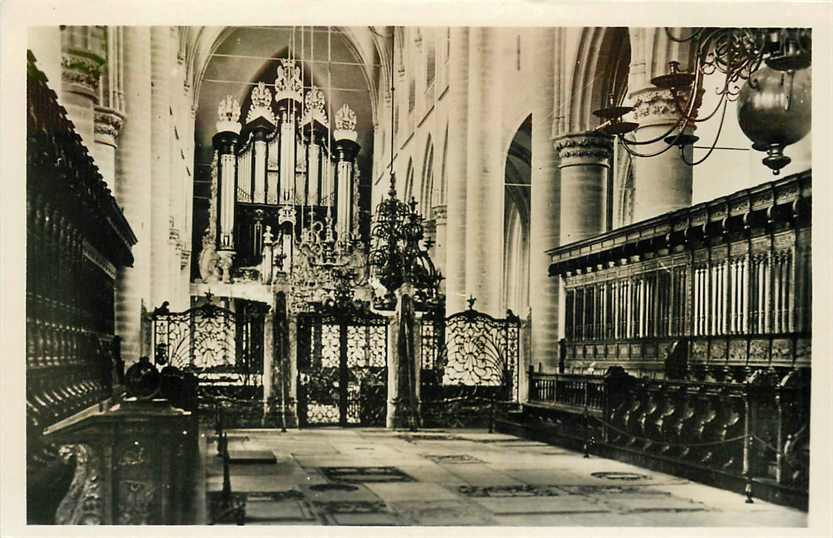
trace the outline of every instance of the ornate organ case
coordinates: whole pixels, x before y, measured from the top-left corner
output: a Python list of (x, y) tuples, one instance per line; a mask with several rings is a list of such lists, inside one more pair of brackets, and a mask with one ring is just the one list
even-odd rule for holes
[(212, 185), (208, 227), (203, 238), (203, 251), (200, 257), (200, 275), (204, 281), (220, 278), (227, 283), (237, 278), (258, 277), (265, 283), (269, 281), (273, 269), (289, 274), (298, 242), (313, 238), (345, 245), (358, 237), (358, 183), (356, 115), (346, 103), (335, 114), (335, 126), (332, 130), (324, 91), (313, 85), (305, 87), (300, 65), (291, 60), (281, 59), (273, 87), (260, 82), (252, 90), (246, 104), (245, 122), (241, 123), (241, 105), (235, 97), (227, 96), (218, 106), (217, 132), (213, 139), (215, 154), (212, 170)]

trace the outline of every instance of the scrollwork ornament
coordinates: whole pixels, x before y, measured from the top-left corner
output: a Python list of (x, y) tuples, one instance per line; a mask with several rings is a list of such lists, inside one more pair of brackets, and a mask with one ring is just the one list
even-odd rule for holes
[(67, 463), (74, 457), (76, 463), (75, 472), (69, 490), (61, 502), (56, 512), (55, 523), (61, 525), (98, 525), (103, 523), (103, 504), (101, 488), (100, 472), (95, 452), (88, 444), (64, 445), (59, 450), (59, 454), (63, 461)]

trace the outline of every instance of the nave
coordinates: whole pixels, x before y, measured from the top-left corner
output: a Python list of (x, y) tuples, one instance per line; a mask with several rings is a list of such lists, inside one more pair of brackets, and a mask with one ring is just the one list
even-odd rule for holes
[[(54, 26), (33, 31), (27, 66), (26, 395), (26, 506), (29, 525), (190, 525), (194, 524), (708, 526), (738, 525), (807, 526), (811, 507), (810, 434), (813, 304), (810, 29), (742, 29), (397, 27), (182, 27)], [(695, 146), (693, 109), (680, 107), (680, 92), (698, 96), (717, 40), (749, 45), (754, 73), (740, 72), (745, 94), (735, 102), (719, 92), (717, 109), (764, 102), (760, 111), (741, 114), (732, 129), (762, 127), (730, 148)], [(691, 158), (714, 151), (718, 168), (694, 168)], [(524, 80), (522, 95), (501, 80)], [(652, 157), (633, 148), (660, 146)]]
[[(239, 429), (228, 430), (231, 495), (246, 499), (245, 525), (318, 525), (565, 526), (707, 526), (728, 527), (759, 526), (790, 527), (806, 525), (806, 512), (757, 500), (746, 504), (746, 496), (594, 455), (586, 459), (582, 453), (510, 435), (479, 429), (433, 429), (416, 432), (398, 432), (372, 428), (343, 429), (324, 428), (302, 431)], [(207, 519), (211, 519), (210, 506), (223, 496), (223, 459), (217, 456), (216, 436), (210, 434), (201, 438)]]

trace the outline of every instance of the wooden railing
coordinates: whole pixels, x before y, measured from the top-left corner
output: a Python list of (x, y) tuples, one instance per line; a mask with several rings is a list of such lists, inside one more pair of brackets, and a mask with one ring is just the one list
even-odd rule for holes
[(736, 489), (746, 489), (749, 495), (761, 494), (762, 488), (769, 488), (768, 499), (806, 508), (809, 474), (810, 368), (757, 370), (745, 383), (720, 383), (680, 380), (637, 379), (613, 367), (605, 376), (529, 373), (529, 394), (523, 417), (526, 430), (552, 441), (651, 466), (676, 474)]
[(567, 374), (544, 374), (529, 372), (529, 401), (534, 403), (553, 404), (579, 409), (586, 409), (592, 412), (601, 413), (604, 409), (606, 385), (602, 377)]

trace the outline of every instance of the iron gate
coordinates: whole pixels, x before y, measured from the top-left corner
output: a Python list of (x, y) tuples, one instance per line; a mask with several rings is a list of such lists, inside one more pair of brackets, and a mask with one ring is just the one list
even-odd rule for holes
[(181, 372), (194, 374), (198, 381), (198, 402), (203, 409), (211, 408), (219, 401), (229, 402), (233, 405), (257, 409), (263, 398), (263, 338), (264, 320), (269, 307), (262, 303), (239, 301), (237, 311), (213, 304), (210, 295), (203, 304), (181, 312), (169, 312), (166, 303), (152, 312), (154, 361), (159, 369), (174, 368)]
[(423, 317), (421, 327), (421, 367), (420, 395), (423, 425), (438, 427), (479, 425), (492, 414), (497, 403), (518, 402), (520, 346), (520, 319), (509, 311), (506, 318), (496, 318), (473, 309), (473, 299), (468, 309), (443, 319), (441, 312), (429, 313)]
[(327, 425), (385, 426), (387, 395), (387, 318), (368, 312), (361, 312), (325, 314), (319, 313), (303, 313), (298, 316), (297, 358), (299, 375), (298, 390), (298, 414), (300, 426)]

